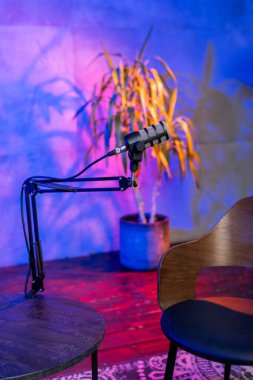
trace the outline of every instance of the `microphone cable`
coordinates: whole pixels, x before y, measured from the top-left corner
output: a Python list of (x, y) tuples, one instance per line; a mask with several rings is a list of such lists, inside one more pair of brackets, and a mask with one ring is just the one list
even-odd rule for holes
[[(115, 154), (115, 149), (114, 149), (89, 164), (79, 172), (70, 177), (60, 178), (48, 176), (32, 176), (28, 178), (23, 182), (20, 195), (20, 203), (21, 217), (23, 233), (25, 241), (26, 247), (29, 256), (30, 258), (30, 250), (31, 248), (29, 244), (27, 233), (27, 229), (24, 216), (24, 188), (25, 182), (40, 179), (48, 179), (54, 181), (70, 181), (74, 179), (75, 179), (88, 170), (92, 166), (106, 158)], [(31, 265), (29, 262), (29, 268), (26, 277), (24, 288), (24, 294), (27, 295), (27, 287), (31, 272)]]

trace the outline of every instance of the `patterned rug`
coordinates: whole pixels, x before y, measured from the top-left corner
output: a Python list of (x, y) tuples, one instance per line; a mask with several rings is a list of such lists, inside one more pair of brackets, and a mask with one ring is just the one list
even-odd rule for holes
[[(167, 355), (158, 355), (145, 359), (136, 361), (99, 369), (99, 380), (163, 380), (164, 376)], [(222, 364), (209, 361), (189, 354), (181, 350), (177, 353), (177, 358), (173, 380), (219, 380), (223, 379), (224, 368)], [(241, 380), (253, 380), (253, 367), (246, 367), (232, 366), (230, 380), (240, 379)], [(91, 380), (91, 371), (84, 372), (76, 373), (66, 376), (58, 377), (54, 377), (53, 380)]]

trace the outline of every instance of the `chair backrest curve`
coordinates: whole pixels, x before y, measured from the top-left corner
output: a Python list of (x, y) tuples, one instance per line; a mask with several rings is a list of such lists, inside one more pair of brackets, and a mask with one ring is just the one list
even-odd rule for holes
[(195, 284), (198, 273), (205, 267), (224, 266), (249, 266), (253, 265), (253, 197), (247, 197), (237, 202), (217, 224), (209, 233), (200, 239), (187, 243), (181, 244), (170, 249), (163, 257), (160, 263), (159, 269), (158, 288), (158, 296), (160, 307), (164, 310), (170, 306), (184, 300), (195, 298)]

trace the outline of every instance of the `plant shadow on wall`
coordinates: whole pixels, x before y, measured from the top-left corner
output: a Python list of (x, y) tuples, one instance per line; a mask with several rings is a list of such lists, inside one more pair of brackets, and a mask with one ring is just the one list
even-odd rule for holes
[[(51, 175), (59, 177), (72, 175), (79, 170), (83, 151), (86, 147), (83, 137), (83, 130), (78, 123), (77, 130), (73, 130), (73, 125), (65, 126), (71, 120), (75, 109), (85, 101), (82, 91), (67, 78), (56, 76), (41, 81), (38, 74), (37, 64), (44, 54), (51, 52), (58, 41), (58, 38), (49, 42), (33, 60), (27, 64), (26, 68), (14, 82), (3, 82), (1, 86), (2, 99), (0, 120), (2, 145), (1, 152), (1, 178), (5, 179), (3, 184), (1, 200), (1, 209), (4, 215), (14, 216), (6, 220), (5, 231), (2, 242), (3, 250), (9, 253), (6, 258), (14, 256), (12, 251), (19, 252), (24, 251), (25, 245), (21, 233), (21, 223), (16, 224), (20, 217), (19, 194), (20, 187), (25, 178), (34, 175)], [(61, 252), (67, 238), (65, 231), (70, 235), (80, 236), (80, 221), (83, 217), (83, 211), (79, 204), (74, 204), (73, 195), (52, 195), (46, 196), (38, 196), (40, 231), (43, 244), (48, 243), (50, 250), (45, 259), (56, 257)], [(92, 205), (85, 204), (86, 216), (93, 215)], [(66, 152), (74, 153), (68, 159)], [(12, 238), (18, 234), (18, 239)], [(84, 112), (83, 119), (87, 116)], [(15, 258), (18, 262), (20, 258)]]
[(211, 226), (218, 220), (225, 210), (242, 197), (251, 194), (253, 190), (253, 177), (250, 169), (253, 159), (253, 88), (235, 79), (228, 79), (218, 83), (214, 84), (214, 47), (210, 42), (207, 48), (203, 70), (203, 76), (201, 80), (189, 77), (183, 85), (184, 89), (181, 99), (181, 112), (188, 112), (193, 115), (194, 124), (198, 126), (196, 136), (196, 141), (198, 145), (201, 158), (201, 169), (202, 175), (200, 192), (196, 192), (192, 202), (192, 207), (195, 212), (195, 222), (197, 226), (206, 225)]
[[(102, 77), (101, 82), (95, 84), (92, 98), (77, 111), (75, 116), (79, 117), (84, 110), (89, 110), (89, 118), (88, 125), (93, 141), (92, 148), (96, 150), (102, 137), (104, 141), (105, 152), (109, 150), (113, 145), (120, 146), (124, 145), (124, 137), (128, 134), (157, 123), (160, 119), (167, 125), (170, 135), (170, 139), (162, 144), (158, 144), (144, 152), (144, 160), (149, 167), (151, 159), (156, 161), (156, 172), (154, 176), (154, 187), (151, 195), (152, 203), (150, 214), (146, 212), (141, 190), (137, 187), (134, 192), (139, 214), (127, 216), (121, 219), (120, 228), (120, 258), (123, 265), (132, 269), (149, 269), (157, 267), (162, 254), (168, 250), (169, 244), (168, 217), (156, 214), (156, 206), (158, 191), (164, 177), (172, 179), (172, 162), (176, 160), (180, 174), (183, 178), (189, 168), (198, 186), (199, 157), (195, 149), (193, 139), (193, 124), (191, 119), (186, 116), (176, 115), (175, 109), (178, 91), (176, 77), (166, 61), (159, 56), (152, 59), (144, 59), (144, 53), (151, 34), (151, 29), (132, 63), (120, 54), (110, 54), (103, 46), (103, 52), (97, 58), (104, 58), (109, 69)], [(127, 170), (126, 156), (122, 154), (122, 166)]]
[[(63, 124), (67, 122), (65, 114), (69, 114), (71, 123), (73, 112), (77, 105), (82, 103), (85, 99), (80, 89), (69, 80), (60, 77), (50, 79), (34, 86), (28, 125), (36, 126), (36, 138), (39, 144), (43, 141), (42, 156), (29, 156), (31, 161), (35, 158), (40, 165), (35, 174), (50, 175), (60, 177), (61, 167), (65, 165), (67, 160), (71, 164), (68, 171), (64, 173), (63, 177), (71, 176), (80, 171), (80, 163), (84, 167), (82, 152), (88, 149), (90, 143), (87, 134), (84, 135), (82, 125), (86, 122), (87, 116), (85, 111), (77, 124), (77, 131), (72, 131), (73, 125), (65, 129), (64, 124), (54, 130), (53, 119), (56, 112), (63, 120)], [(76, 195), (66, 193), (59, 194), (47, 194), (37, 199), (41, 210), (41, 225), (46, 228), (41, 228), (43, 244), (51, 250), (46, 258), (58, 258), (63, 245), (65, 256), (82, 254), (84, 246), (88, 246), (91, 251), (103, 249), (103, 245), (95, 235), (91, 241), (88, 231), (94, 234), (95, 230), (99, 236), (106, 234), (113, 241), (112, 232), (106, 215), (102, 194), (96, 203), (94, 194), (85, 193)], [(101, 167), (92, 169), (92, 176), (101, 176)], [(69, 151), (74, 153), (68, 160), (67, 156)], [(107, 208), (112, 207), (107, 197)], [(66, 152), (62, 148), (66, 143)], [(55, 171), (50, 172), (51, 168)], [(99, 222), (97, 217), (99, 214)]]
[[(13, 82), (2, 83), (1, 88), (3, 102), (0, 122), (6, 128), (1, 128), (1, 133), (3, 140), (6, 144), (6, 152), (17, 154), (27, 153), (31, 159), (36, 155), (36, 151), (39, 151), (40, 156), (36, 166), (36, 170), (40, 170), (40, 165), (43, 169), (48, 163), (48, 157), (53, 161), (53, 165), (57, 166), (58, 162), (54, 161), (53, 146), (51, 142), (55, 137), (62, 137), (70, 141), (74, 144), (77, 138), (70, 129), (56, 127), (52, 126), (54, 114), (62, 116), (68, 111), (73, 110), (81, 102), (85, 100), (82, 91), (69, 80), (62, 77), (52, 77), (42, 81), (36, 81), (38, 73), (36, 66), (41, 59), (54, 48), (54, 46), (62, 36), (57, 35), (44, 47), (40, 51), (27, 66), (20, 78)], [(24, 168), (30, 174), (34, 169), (34, 160), (29, 160)], [(76, 170), (76, 162), (70, 170)], [(78, 133), (81, 133), (80, 127)], [(14, 144), (15, 148), (13, 153)]]
[[(56, 111), (63, 118), (66, 112), (71, 116), (70, 121), (72, 122), (73, 111), (77, 106), (86, 101), (81, 90), (69, 80), (60, 77), (50, 79), (37, 85), (34, 89), (32, 102), (31, 103), (30, 124), (34, 125), (34, 120), (39, 127), (39, 131), (48, 124), (42, 137), (45, 144), (46, 158), (47, 163), (43, 165), (47, 168), (49, 162), (52, 167), (56, 169), (64, 164), (67, 158), (68, 149), (76, 153), (70, 158), (71, 165), (64, 177), (72, 176), (80, 171), (80, 164), (84, 165), (82, 152), (88, 150), (90, 142), (89, 136), (83, 131), (83, 123), (85, 123), (88, 117), (85, 111), (81, 114), (82, 117), (78, 120), (76, 133), (72, 131), (73, 123), (66, 131), (64, 125), (54, 131), (52, 127), (52, 111)], [(45, 235), (48, 235), (48, 231), (53, 227), (53, 231), (52, 236), (46, 236), (42, 239), (50, 246), (50, 258), (58, 257), (59, 248), (62, 243), (65, 248), (66, 255), (72, 254), (74, 255), (81, 254), (84, 246), (89, 247), (90, 251), (103, 249), (103, 242), (101, 243), (94, 233), (95, 230), (98, 236), (105, 234), (113, 241), (113, 234), (106, 215), (105, 208), (112, 208), (107, 196), (107, 205), (105, 206), (102, 194), (99, 198), (99, 202), (95, 201), (95, 195), (86, 193), (75, 195), (66, 193), (64, 194), (46, 195), (42, 210), (43, 224), (47, 226)], [(103, 168), (96, 167), (92, 169), (92, 176), (101, 176)], [(66, 154), (61, 147), (62, 142), (68, 143)], [(54, 141), (56, 142), (56, 148), (62, 154), (57, 156), (54, 150), (55, 146)], [(94, 235), (93, 239), (89, 239), (89, 231)], [(60, 245), (57, 242), (59, 234)], [(41, 173), (48, 175), (48, 172)], [(59, 177), (58, 173), (55, 177)], [(99, 214), (99, 222), (97, 217)], [(66, 122), (65, 117), (63, 122)], [(77, 201), (77, 196), (80, 201)]]

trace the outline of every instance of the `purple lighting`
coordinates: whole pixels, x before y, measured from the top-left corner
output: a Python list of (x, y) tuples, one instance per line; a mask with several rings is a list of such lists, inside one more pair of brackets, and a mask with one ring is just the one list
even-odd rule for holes
[[(1, 192), (0, 203), (1, 215), (0, 244), (2, 252), (0, 266), (28, 262), (20, 219), (19, 191), (24, 179), (32, 175), (47, 175), (62, 177), (74, 174), (84, 166), (84, 158), (92, 142), (86, 128), (87, 115), (72, 120), (76, 111), (85, 100), (90, 99), (94, 85), (107, 69), (103, 59), (98, 59), (90, 64), (101, 51), (102, 42), (111, 53), (120, 52), (131, 60), (143, 41), (150, 26), (155, 27), (147, 48), (148, 56), (157, 55), (163, 57), (175, 71), (179, 84), (178, 111), (188, 114), (195, 120), (198, 151), (201, 157), (201, 189), (196, 189), (190, 176), (183, 181), (179, 179), (163, 181), (158, 204), (158, 212), (169, 216), (172, 242), (193, 239), (205, 233), (234, 202), (253, 191), (252, 163), (253, 159), (252, 111), (253, 77), (248, 68), (252, 53), (252, 40), (251, 25), (253, 10), (251, 3), (245, 1), (245, 9), (236, 10), (236, 1), (227, 0), (220, 4), (210, 1), (196, 7), (184, 0), (170, 3), (164, 0), (156, 2), (137, 2), (131, 1), (121, 4), (115, 2), (54, 0), (36, 1), (2, 0), (0, 4), (0, 118)], [(119, 249), (119, 218), (123, 215), (136, 212), (132, 191), (121, 194), (57, 195), (39, 196), (38, 201), (41, 235), (45, 259), (71, 257)], [(89, 176), (124, 174), (120, 159), (116, 157), (98, 165), (89, 172)], [(144, 197), (149, 202), (155, 165), (145, 166), (140, 183), (144, 190)], [(208, 50), (208, 43), (212, 42), (213, 50)], [(96, 157), (104, 153), (102, 146)]]

